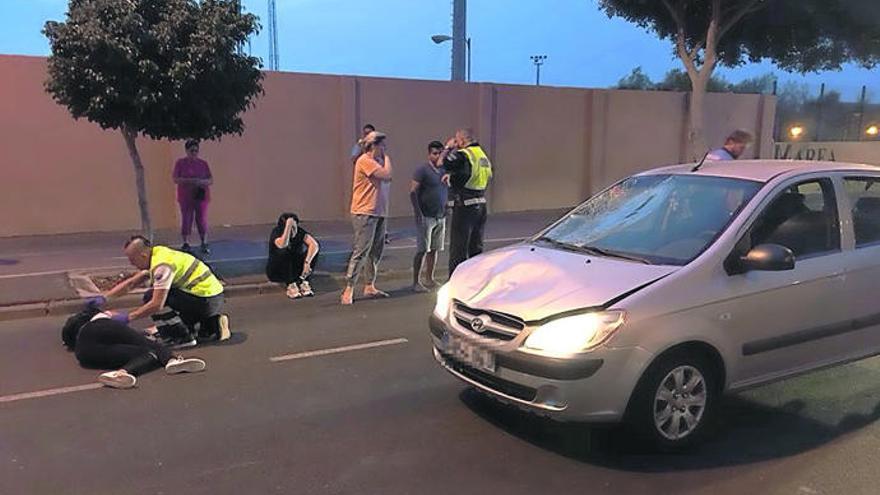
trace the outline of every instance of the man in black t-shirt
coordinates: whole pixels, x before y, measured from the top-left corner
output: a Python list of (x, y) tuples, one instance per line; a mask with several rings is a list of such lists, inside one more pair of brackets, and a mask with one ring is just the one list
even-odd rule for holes
[[(448, 188), (443, 179), (445, 172), (439, 166), (443, 145), (440, 141), (432, 141), (428, 146), (428, 162), (418, 167), (413, 174), (410, 196), (416, 222), (417, 251), (413, 261), (413, 292), (427, 292), (426, 286), (433, 289), (437, 284), (434, 277), (437, 253), (444, 249), (445, 227), (445, 219)], [(420, 274), (424, 263), (426, 284), (422, 284)]]

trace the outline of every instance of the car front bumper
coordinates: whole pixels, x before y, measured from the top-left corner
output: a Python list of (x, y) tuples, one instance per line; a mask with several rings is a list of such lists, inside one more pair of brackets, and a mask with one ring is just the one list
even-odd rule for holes
[[(433, 315), (429, 320), (435, 360), (454, 376), (502, 402), (514, 405), (529, 412), (563, 421), (617, 422), (622, 419), (631, 393), (650, 355), (638, 348), (602, 349), (570, 359), (554, 358), (520, 351), (515, 344), (490, 345), (485, 340), (457, 329)], [(447, 333), (472, 345), (490, 349), (494, 356), (495, 367), (491, 370), (479, 369), (464, 362), (445, 349), (445, 339)]]

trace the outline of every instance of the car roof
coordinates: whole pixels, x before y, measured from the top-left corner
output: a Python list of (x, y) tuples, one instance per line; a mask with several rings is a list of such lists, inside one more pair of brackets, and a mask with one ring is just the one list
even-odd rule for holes
[(717, 177), (723, 177), (758, 181), (764, 183), (780, 175), (789, 174), (795, 175), (812, 173), (833, 172), (880, 172), (880, 167), (874, 165), (823, 161), (771, 160), (740, 160), (714, 161), (706, 160), (697, 172), (690, 172), (696, 163), (668, 166), (650, 170), (638, 175), (673, 174), (688, 174)]

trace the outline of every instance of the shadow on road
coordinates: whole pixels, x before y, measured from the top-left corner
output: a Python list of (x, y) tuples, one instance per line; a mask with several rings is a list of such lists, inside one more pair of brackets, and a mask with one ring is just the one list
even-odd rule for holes
[(236, 346), (245, 343), (248, 339), (248, 335), (246, 332), (234, 331), (228, 340), (222, 341), (211, 340), (205, 341), (200, 341), (198, 346), (196, 348), (220, 346)]
[[(520, 411), (514, 407), (502, 404), (470, 388), (463, 391), (460, 396), (463, 403), (483, 419), (510, 434), (539, 447), (578, 461), (613, 469), (641, 472), (689, 471), (747, 464), (786, 457), (812, 450), (871, 424), (880, 418), (880, 404), (875, 395), (866, 395), (857, 399), (862, 407), (852, 407), (852, 397), (844, 397), (830, 405), (822, 404), (822, 408), (833, 407), (843, 416), (839, 420), (830, 422), (816, 420), (802, 413), (808, 404), (803, 400), (792, 400), (775, 408), (737, 395), (724, 397), (717, 425), (705, 443), (686, 453), (672, 454), (659, 454), (651, 451), (628, 434), (623, 427), (599, 427), (573, 423), (561, 423)], [(864, 413), (848, 413), (840, 408), (870, 412)]]

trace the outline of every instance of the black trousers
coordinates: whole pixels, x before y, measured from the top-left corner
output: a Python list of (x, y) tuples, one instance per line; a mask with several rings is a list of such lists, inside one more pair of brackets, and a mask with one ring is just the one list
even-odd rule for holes
[[(158, 327), (160, 335), (164, 337), (183, 338), (191, 337), (196, 332), (196, 325), (199, 325), (199, 336), (206, 336), (218, 335), (220, 331), (219, 320), (225, 299), (223, 293), (210, 297), (200, 297), (173, 288), (169, 290), (164, 307), (151, 317)], [(144, 302), (149, 301), (152, 297), (152, 288), (144, 293)]]
[(457, 204), (453, 208), (450, 229), (449, 266), (449, 275), (451, 276), (457, 266), (462, 262), (483, 252), (483, 241), (484, 231), (487, 219), (487, 209), (485, 204), (478, 204), (468, 206)]
[[(307, 249), (300, 252), (285, 252), (279, 253), (272, 257), (267, 263), (266, 273), (267, 277), (270, 281), (286, 285), (293, 283), (298, 283), (311, 278), (311, 274), (303, 280), (301, 276), (307, 255)], [(321, 255), (318, 252), (313, 259), (311, 265), (312, 270), (314, 271), (320, 260)]]
[(120, 322), (103, 318), (88, 323), (80, 330), (75, 347), (75, 354), (79, 362), (86, 367), (104, 369), (124, 369), (131, 374), (136, 376), (165, 365), (172, 356), (171, 351), (160, 343), (152, 341), (136, 330)]

